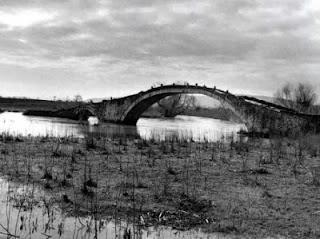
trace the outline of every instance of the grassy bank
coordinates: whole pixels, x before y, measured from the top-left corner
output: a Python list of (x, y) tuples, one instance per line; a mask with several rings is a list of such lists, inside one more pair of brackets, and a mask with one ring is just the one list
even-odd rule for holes
[(319, 136), (302, 137), (298, 139), (273, 139), (269, 141), (258, 139), (247, 142), (211, 143), (207, 142), (201, 143), (173, 138), (160, 142), (150, 140), (118, 138), (110, 139), (90, 136), (86, 139), (64, 138), (60, 139), (46, 138), (27, 138), (4, 135), (0, 138), (0, 172), (12, 180), (23, 183), (30, 182), (41, 185), (55, 196), (55, 200), (62, 202), (70, 215), (93, 214), (97, 217), (123, 217), (143, 226), (156, 225), (166, 225), (181, 229), (200, 227), (207, 231), (258, 237), (281, 235), (291, 238), (320, 238), (320, 178), (319, 174), (320, 160)]

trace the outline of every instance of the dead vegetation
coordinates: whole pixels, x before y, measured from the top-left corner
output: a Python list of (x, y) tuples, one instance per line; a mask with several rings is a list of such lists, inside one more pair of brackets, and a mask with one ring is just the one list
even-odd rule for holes
[(71, 207), (70, 215), (93, 215), (98, 218), (111, 216), (115, 218), (124, 218), (141, 226), (164, 225), (183, 230), (198, 227), (210, 232), (233, 234), (269, 236), (281, 235), (293, 238), (316, 238), (320, 236), (319, 224), (320, 196), (320, 153), (319, 136), (306, 136), (293, 139), (284, 138), (241, 140), (237, 142), (231, 140), (227, 142), (195, 142), (191, 139), (166, 138), (164, 141), (120, 138), (109, 139), (91, 136), (86, 139), (65, 138), (61, 139), (45, 138), (12, 138), (2, 135), (0, 145), (0, 172), (15, 181), (35, 183), (48, 190), (54, 199)]

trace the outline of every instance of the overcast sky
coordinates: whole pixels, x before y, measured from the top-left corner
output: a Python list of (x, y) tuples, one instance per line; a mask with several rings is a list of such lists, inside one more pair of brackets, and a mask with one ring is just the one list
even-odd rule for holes
[(276, 89), (286, 82), (308, 81), (317, 87), (317, 92), (320, 96), (320, 0), (132, 0), (100, 0), (0, 0), (0, 96), (21, 96), (45, 98), (49, 99), (55, 96), (59, 98), (72, 97), (76, 94), (80, 94), (85, 98), (121, 96), (147, 89), (156, 82), (171, 83), (177, 81), (185, 81), (213, 86), (239, 94), (272, 95)]

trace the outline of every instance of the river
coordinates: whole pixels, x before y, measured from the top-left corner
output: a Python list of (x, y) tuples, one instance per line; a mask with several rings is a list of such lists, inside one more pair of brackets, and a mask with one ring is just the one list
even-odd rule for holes
[(25, 136), (39, 136), (62, 137), (68, 136), (77, 137), (84, 137), (89, 133), (94, 133), (108, 137), (122, 136), (139, 137), (147, 139), (154, 138), (160, 140), (174, 136), (180, 139), (192, 139), (196, 141), (216, 141), (232, 137), (236, 140), (239, 136), (236, 134), (241, 130), (246, 130), (245, 125), (214, 119), (190, 116), (178, 116), (172, 119), (158, 119), (142, 118), (138, 121), (136, 126), (130, 126), (106, 123), (96, 125), (96, 118), (90, 118), (88, 122), (82, 123), (75, 121), (66, 119), (43, 117), (25, 116), (21, 113), (11, 112), (5, 112), (0, 115), (0, 133)]

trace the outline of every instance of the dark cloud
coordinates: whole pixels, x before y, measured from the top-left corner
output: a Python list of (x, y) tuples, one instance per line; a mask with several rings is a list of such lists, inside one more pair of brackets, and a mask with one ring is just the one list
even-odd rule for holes
[[(6, 12), (6, 17), (0, 17), (0, 64), (18, 65), (34, 71), (43, 68), (55, 69), (52, 74), (56, 73), (56, 69), (67, 69), (75, 74), (82, 72), (84, 77), (77, 77), (77, 81), (84, 82), (92, 78), (92, 84), (102, 84), (112, 81), (120, 86), (130, 81), (136, 81), (136, 91), (159, 80), (164, 82), (185, 81), (210, 83), (211, 79), (217, 79), (223, 86), (239, 92), (261, 92), (269, 94), (282, 82), (306, 78), (319, 85), (317, 68), (320, 61), (320, 44), (319, 37), (320, 5), (314, 0), (303, 1), (297, 0), (227, 0), (212, 1), (208, 0), (156, 0), (108, 1), (81, 0), (75, 1), (69, 0), (23, 0), (1, 0), (0, 5), (0, 12)], [(20, 20), (34, 11), (33, 22), (28, 25)], [(16, 84), (21, 83), (15, 78)]]

